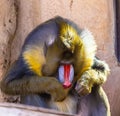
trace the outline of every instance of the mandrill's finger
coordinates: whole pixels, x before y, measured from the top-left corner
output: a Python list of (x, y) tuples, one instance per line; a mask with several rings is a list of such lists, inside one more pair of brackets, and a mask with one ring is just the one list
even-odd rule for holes
[(79, 79), (76, 85), (75, 89), (77, 92), (82, 90), (82, 87), (83, 89), (85, 85), (84, 81), (80, 80)]
[(90, 88), (86, 87), (84, 87), (79, 90), (81, 91), (78, 91), (79, 95), (82, 96), (88, 95), (91, 91)]
[(91, 87), (86, 86), (79, 83), (79, 84), (76, 85), (75, 89), (80, 96), (83, 96), (89, 94), (91, 91)]
[(83, 87), (81, 85), (77, 83), (75, 89), (77, 92)]
[(77, 93), (80, 95), (84, 90), (84, 88), (81, 88), (77, 90)]

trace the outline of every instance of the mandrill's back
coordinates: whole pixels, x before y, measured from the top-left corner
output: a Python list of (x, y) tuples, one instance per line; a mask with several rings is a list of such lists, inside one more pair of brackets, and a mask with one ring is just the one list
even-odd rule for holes
[(23, 49), (27, 48), (25, 47), (29, 45), (30, 46), (38, 45), (39, 46), (44, 46), (42, 45), (46, 46), (46, 47), (51, 45), (55, 40), (56, 39), (58, 39), (60, 27), (61, 22), (68, 23), (66, 24), (73, 26), (71, 27), (75, 28), (79, 35), (80, 32), (81, 34), (81, 29), (79, 29), (75, 23), (67, 19), (65, 19), (59, 16), (56, 17), (45, 22), (36, 27), (27, 37), (24, 44)]
[(56, 23), (56, 19), (53, 19), (48, 21), (44, 23), (43, 23), (34, 29), (27, 37), (24, 44), (23, 49), (25, 49), (27, 45), (28, 46), (35, 46), (33, 45), (37, 46), (35, 45), (41, 46), (46, 45), (44, 46), (48, 46), (52, 44), (58, 36), (58, 24)]

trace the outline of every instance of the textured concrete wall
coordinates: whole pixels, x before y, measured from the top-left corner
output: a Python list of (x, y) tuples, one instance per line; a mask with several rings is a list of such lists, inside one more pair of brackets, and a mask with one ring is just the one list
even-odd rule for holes
[[(11, 48), (11, 43), (14, 37), (16, 29), (16, 6), (14, 0), (9, 1), (7, 0), (1, 0), (0, 3), (0, 78), (1, 76), (2, 77), (5, 71), (6, 71), (10, 64)], [(2, 96), (0, 92), (0, 100), (1, 102), (2, 98), (3, 94)], [(1, 78), (0, 79), (1, 81)]]
[(15, 33), (16, 27), (16, 8), (13, 0), (9, 1), (5, 0), (1, 0), (0, 3), (0, 76), (2, 76), (2, 74), (1, 70), (5, 70), (9, 63), (9, 59), (8, 59), (10, 56), (10, 47), (9, 43), (10, 44)]
[[(88, 28), (93, 34), (97, 43), (98, 47), (98, 51), (97, 54), (100, 58), (101, 59), (106, 61), (109, 65), (111, 69), (111, 74), (108, 79), (108, 80), (104, 86), (104, 87), (109, 98), (109, 99), (111, 106), (112, 116), (119, 116), (120, 114), (119, 106), (120, 101), (120, 97), (118, 97), (120, 94), (120, 83), (119, 85), (120, 79), (119, 77), (120, 73), (120, 68), (117, 64), (117, 61), (115, 55), (115, 50), (114, 46), (115, 42), (114, 21), (114, 15), (113, 0), (60, 0), (13, 0), (9, 1), (5, 0), (1, 0), (0, 5), (0, 6), (4, 5), (2, 6), (9, 5), (5, 7), (7, 8), (7, 10), (2, 7), (0, 7), (0, 17), (3, 17), (3, 19), (0, 18), (0, 30), (1, 28), (3, 32), (3, 28), (6, 29), (5, 27), (1, 27), (4, 23), (4, 17), (7, 17), (10, 12), (12, 12), (14, 18), (13, 19), (13, 24), (9, 26), (8, 30), (13, 30), (11, 33), (14, 35), (11, 41), (10, 40), (11, 36), (1, 33), (0, 34), (0, 45), (1, 43), (4, 48), (3, 43), (6, 40), (11, 42), (10, 44), (11, 50), (10, 55), (9, 59), (10, 63), (17, 59), (20, 50), (25, 38), (30, 31), (39, 24), (47, 20), (48, 19), (58, 15), (65, 17), (72, 20), (77, 23), (80, 27), (84, 28)], [(3, 70), (0, 65), (1, 76), (3, 72)], [(0, 63), (4, 64), (4, 60), (0, 60)], [(11, 2), (15, 3), (13, 6), (7, 3), (13, 3)], [(0, 59), (5, 59), (3, 54)], [(3, 9), (7, 12), (6, 13), (2, 13)], [(16, 6), (15, 13), (14, 10), (14, 5)], [(7, 46), (6, 43), (8, 42), (5, 42), (5, 48)], [(8, 25), (9, 23), (9, 19), (7, 23)], [(11, 8), (12, 6), (12, 11), (9, 7)], [(4, 36), (4, 40), (3, 39)]]

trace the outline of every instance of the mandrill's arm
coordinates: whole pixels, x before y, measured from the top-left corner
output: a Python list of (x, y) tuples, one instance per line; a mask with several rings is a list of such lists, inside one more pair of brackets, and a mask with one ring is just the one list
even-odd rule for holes
[(77, 82), (76, 89), (78, 93), (83, 95), (87, 94), (91, 92), (93, 86), (96, 85), (100, 85), (104, 83), (107, 79), (108, 73), (109, 75), (110, 70), (107, 64), (103, 61), (99, 60), (95, 58), (94, 63), (91, 69), (84, 72), (81, 77)]
[(1, 88), (2, 91), (7, 94), (16, 95), (20, 95), (37, 94), (46, 93), (50, 94), (53, 100), (58, 101), (64, 99), (66, 96), (66, 94), (63, 87), (62, 86), (55, 77), (40, 77), (33, 74), (29, 74), (31, 73), (29, 72), (25, 74), (24, 71), (28, 72), (27, 71), (27, 68), (26, 70), (22, 63), (21, 62), (17, 62), (8, 72), (6, 75), (6, 77), (2, 80), (0, 84)]

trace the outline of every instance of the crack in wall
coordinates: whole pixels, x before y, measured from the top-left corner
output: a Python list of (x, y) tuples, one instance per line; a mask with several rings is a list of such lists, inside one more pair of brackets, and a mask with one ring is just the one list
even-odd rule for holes
[[(9, 5), (8, 8), (9, 9), (7, 13), (6, 11), (6, 15), (5, 13), (3, 17), (4, 18), (3, 25), (4, 26), (3, 29), (5, 35), (6, 33), (6, 43), (2, 52), (3, 60), (2, 73), (1, 77), (3, 77), (8, 70), (9, 66), (10, 68), (11, 62), (11, 50), (12, 52), (11, 46), (16, 34), (17, 27), (18, 23), (17, 25), (18, 21), (17, 22), (18, 18), (17, 17), (18, 13), (18, 5), (16, 0), (12, 1), (8, 1), (7, 5), (8, 4)], [(10, 9), (10, 13), (9, 11)]]
[(14, 6), (16, 19), (16, 23), (15, 30), (12, 36), (10, 37), (9, 42), (9, 49), (10, 47), (9, 54), (9, 65), (7, 66), (11, 67), (9, 66), (13, 63), (11, 63), (12, 51), (12, 45), (13, 41), (15, 38), (17, 32), (18, 24), (18, 17), (19, 5), (19, 1), (18, 0), (14, 0)]
[(71, 0), (70, 3), (70, 10), (72, 10), (73, 2), (73, 0)]

